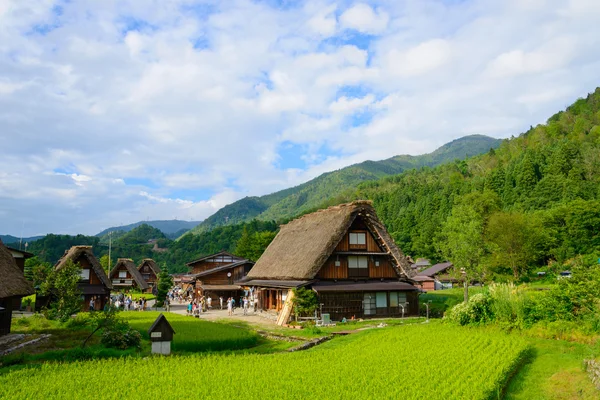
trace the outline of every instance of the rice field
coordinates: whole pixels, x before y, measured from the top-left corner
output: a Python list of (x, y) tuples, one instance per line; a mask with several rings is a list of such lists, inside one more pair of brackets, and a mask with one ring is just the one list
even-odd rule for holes
[(218, 399), (238, 398), (251, 399), (275, 398), (288, 399), (465, 399), (472, 400), (498, 398), (507, 379), (519, 364), (527, 352), (527, 343), (519, 337), (435, 324), (374, 329), (335, 339), (308, 351), (262, 355), (211, 353), (200, 355), (99, 360), (66, 364), (45, 364), (38, 368), (14, 370), (0, 377), (0, 397), (14, 399), (51, 399), (72, 398), (143, 399), (152, 398), (173, 399), (191, 395), (195, 398)]
[[(210, 322), (187, 316), (171, 313), (164, 313), (167, 319), (176, 332), (171, 347), (173, 352), (197, 352), (244, 349), (252, 347), (257, 344), (259, 337), (252, 331), (238, 328), (228, 325)], [(161, 312), (147, 312), (123, 312), (118, 315), (128, 321), (131, 327), (141, 332), (143, 339), (150, 340), (147, 331)]]

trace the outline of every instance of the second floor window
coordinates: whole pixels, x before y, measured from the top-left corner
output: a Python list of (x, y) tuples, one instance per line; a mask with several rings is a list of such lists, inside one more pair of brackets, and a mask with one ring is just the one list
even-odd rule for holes
[(127, 276), (127, 271), (119, 271), (119, 278), (126, 278)]
[(349, 233), (349, 242), (350, 246), (355, 247), (366, 247), (366, 233), (362, 232), (353, 232)]
[(348, 256), (348, 277), (369, 277), (368, 261), (367, 256)]

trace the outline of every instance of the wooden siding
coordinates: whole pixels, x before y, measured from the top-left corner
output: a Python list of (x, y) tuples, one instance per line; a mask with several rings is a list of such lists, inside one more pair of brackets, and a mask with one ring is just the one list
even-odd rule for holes
[[(321, 293), (319, 296), (319, 301), (322, 305), (322, 312), (330, 314), (331, 320), (339, 321), (343, 318), (349, 319), (353, 318), (401, 317), (402, 313), (400, 307), (394, 307), (390, 306), (390, 292), (386, 292), (387, 307), (377, 308), (375, 313), (365, 316), (364, 306), (365, 292), (348, 292), (346, 293), (340, 292), (338, 293)], [(409, 303), (405, 310), (404, 316), (417, 316), (419, 312), (418, 296), (418, 292), (414, 291), (408, 292), (401, 292), (406, 294), (406, 301)]]
[[(346, 255), (332, 255), (326, 262), (317, 275), (318, 279), (328, 280), (347, 279), (349, 278), (348, 269), (348, 260)], [(380, 278), (397, 278), (398, 276), (394, 268), (393, 267), (389, 256), (367, 256), (369, 273), (369, 278), (379, 279)], [(339, 259), (340, 263), (340, 266), (335, 266), (335, 261)], [(379, 266), (375, 266), (375, 261), (379, 261)]]
[(194, 274), (200, 273), (211, 269), (229, 264), (233, 263), (231, 262), (208, 262), (202, 261), (195, 264), (190, 265), (191, 269), (191, 273)]
[[(334, 252), (343, 252), (353, 250), (358, 250), (372, 252), (383, 252), (383, 251), (373, 236), (368, 230), (366, 226), (359, 217), (358, 217), (337, 245)], [(352, 232), (366, 233), (366, 246), (354, 245), (351, 246), (349, 243), (349, 233)]]

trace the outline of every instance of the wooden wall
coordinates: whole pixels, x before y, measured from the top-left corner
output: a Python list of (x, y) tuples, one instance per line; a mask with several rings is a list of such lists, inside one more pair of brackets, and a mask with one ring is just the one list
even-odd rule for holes
[[(317, 278), (326, 280), (341, 279), (348, 279), (348, 260), (346, 255), (332, 255), (326, 262), (317, 275)], [(397, 278), (398, 276), (392, 265), (389, 256), (368, 256), (369, 278)], [(335, 262), (339, 257), (340, 266), (335, 266)], [(375, 261), (379, 261), (379, 266), (375, 266)]]
[[(342, 251), (359, 250), (373, 252), (383, 252), (383, 251), (376, 241), (360, 218), (357, 218), (349, 229), (349, 231), (343, 236), (341, 240), (336, 247), (334, 251)], [(349, 243), (349, 237), (348, 232), (359, 232), (366, 233), (366, 248), (363, 246), (352, 246), (352, 249)]]

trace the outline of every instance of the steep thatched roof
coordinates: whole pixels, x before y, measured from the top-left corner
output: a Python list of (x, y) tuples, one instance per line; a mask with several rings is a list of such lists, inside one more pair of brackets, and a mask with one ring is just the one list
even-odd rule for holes
[(92, 251), (92, 246), (74, 246), (69, 249), (65, 253), (57, 263), (55, 266), (55, 269), (60, 269), (65, 266), (68, 260), (72, 260), (75, 264), (81, 256), (86, 257), (89, 262), (97, 276), (108, 289), (112, 289), (112, 284), (105, 272), (103, 268), (98, 260), (94, 255)]
[(141, 274), (138, 270), (133, 260), (126, 258), (119, 258), (116, 263), (114, 268), (110, 272), (109, 277), (111, 280), (115, 278), (115, 274), (116, 274), (120, 267), (125, 266), (136, 282), (139, 287), (144, 290), (149, 288), (147, 282), (143, 278)]
[(160, 274), (161, 270), (157, 263), (152, 259), (148, 258), (143, 260), (141, 264), (137, 267), (138, 271), (140, 271), (144, 265), (148, 265), (157, 277)]
[(34, 293), (34, 289), (30, 283), (25, 278), (22, 272), (17, 265), (11, 253), (0, 239), (0, 298), (5, 298), (15, 296), (26, 296)]
[(360, 216), (375, 238), (379, 240), (382, 247), (392, 257), (395, 270), (400, 277), (410, 278), (412, 272), (408, 261), (394, 242), (383, 225), (378, 219), (370, 201), (355, 201), (355, 202), (339, 205), (305, 215), (281, 227), (280, 231), (248, 274), (248, 279), (291, 280), (308, 280), (313, 279), (357, 217)]

